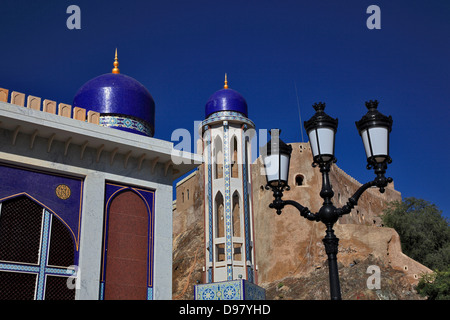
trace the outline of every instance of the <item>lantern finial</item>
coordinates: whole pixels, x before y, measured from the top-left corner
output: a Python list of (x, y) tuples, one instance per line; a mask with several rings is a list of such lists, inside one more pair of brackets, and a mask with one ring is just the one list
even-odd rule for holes
[(372, 101), (372, 100), (365, 102), (365, 105), (369, 111), (376, 110), (378, 106), (378, 103), (380, 103), (376, 100)]
[(313, 106), (313, 107), (316, 111), (317, 112), (323, 112), (325, 108), (326, 104), (322, 102), (317, 102), (319, 103), (315, 103)]

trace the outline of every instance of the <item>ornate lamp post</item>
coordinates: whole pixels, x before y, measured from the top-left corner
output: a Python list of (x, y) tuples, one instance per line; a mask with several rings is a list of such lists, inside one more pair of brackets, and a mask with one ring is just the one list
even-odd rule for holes
[(367, 157), (367, 169), (373, 169), (376, 175), (375, 179), (362, 185), (348, 200), (347, 204), (340, 208), (336, 208), (331, 200), (334, 195), (329, 177), (331, 165), (337, 161), (334, 155), (334, 142), (338, 124), (338, 120), (331, 117), (324, 112), (325, 104), (321, 102), (313, 105), (316, 113), (310, 120), (303, 122), (309, 138), (313, 157), (312, 167), (318, 166), (322, 175), (322, 188), (319, 196), (324, 200), (321, 209), (316, 213), (312, 213), (309, 209), (294, 201), (282, 199), (283, 191), (290, 189), (288, 182), (289, 165), (292, 147), (279, 139), (280, 129), (271, 130), (271, 140), (262, 149), (263, 161), (266, 169), (267, 179), (266, 189), (272, 189), (274, 198), (269, 207), (275, 209), (279, 216), (286, 205), (291, 205), (298, 209), (300, 215), (311, 221), (320, 221), (326, 225), (326, 235), (323, 241), (328, 259), (331, 300), (341, 300), (341, 294), (337, 262), (338, 243), (339, 239), (335, 236), (333, 227), (338, 218), (351, 212), (364, 191), (371, 187), (377, 187), (383, 194), (386, 186), (394, 179), (385, 177), (387, 164), (392, 162), (389, 153), (389, 134), (392, 128), (392, 118), (384, 115), (377, 111), (378, 100), (366, 102), (366, 106), (369, 110), (360, 121), (356, 122), (356, 126), (362, 138)]

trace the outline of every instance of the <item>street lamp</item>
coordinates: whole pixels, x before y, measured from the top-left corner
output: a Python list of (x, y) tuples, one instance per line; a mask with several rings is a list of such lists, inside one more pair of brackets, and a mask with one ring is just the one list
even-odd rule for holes
[(338, 124), (338, 120), (331, 117), (324, 112), (325, 104), (321, 102), (313, 105), (316, 113), (310, 120), (303, 122), (309, 138), (313, 157), (312, 167), (318, 166), (322, 175), (322, 188), (319, 194), (324, 201), (322, 206), (317, 213), (313, 213), (308, 209), (295, 201), (282, 199), (284, 189), (289, 191), (288, 179), (290, 158), (292, 150), (292, 146), (286, 144), (279, 139), (280, 129), (271, 130), (271, 140), (261, 150), (266, 171), (267, 181), (266, 190), (272, 189), (274, 198), (269, 207), (275, 209), (279, 216), (286, 205), (292, 205), (299, 211), (300, 215), (311, 221), (320, 221), (326, 225), (326, 235), (323, 240), (328, 259), (330, 287), (330, 295), (332, 300), (341, 300), (341, 294), (337, 262), (338, 243), (339, 239), (334, 234), (333, 226), (340, 217), (351, 212), (364, 191), (371, 187), (377, 187), (382, 194), (386, 186), (394, 180), (385, 176), (387, 164), (392, 162), (389, 153), (389, 134), (392, 128), (392, 116), (386, 117), (377, 111), (378, 100), (366, 102), (366, 106), (369, 110), (356, 125), (363, 142), (367, 158), (367, 169), (373, 169), (376, 175), (375, 179), (362, 185), (342, 208), (336, 208), (331, 200), (334, 195), (329, 177), (331, 165), (337, 161), (334, 155), (334, 143)]
[(313, 105), (313, 107), (316, 111), (316, 114), (309, 120), (304, 123), (305, 129), (309, 137), (311, 148), (313, 154), (314, 164), (336, 162), (334, 155), (335, 136), (338, 125), (338, 119), (334, 119), (324, 112), (325, 104), (320, 102)]
[(380, 163), (391, 163), (392, 161), (389, 155), (389, 133), (391, 132), (393, 120), (391, 116), (388, 117), (380, 113), (377, 109), (378, 105), (378, 100), (366, 102), (366, 106), (369, 110), (365, 116), (363, 116), (361, 120), (356, 122), (356, 125), (363, 142), (366, 153), (368, 163), (368, 167), (375, 167)]
[(264, 154), (266, 155), (264, 158), (264, 162), (266, 170), (267, 181), (269, 185), (273, 187), (284, 188), (290, 188), (287, 184), (288, 180), (288, 176), (291, 153), (292, 153), (292, 146), (287, 144), (282, 141), (279, 137), (281, 130), (278, 129), (268, 130), (272, 137), (271, 142), (266, 145)]

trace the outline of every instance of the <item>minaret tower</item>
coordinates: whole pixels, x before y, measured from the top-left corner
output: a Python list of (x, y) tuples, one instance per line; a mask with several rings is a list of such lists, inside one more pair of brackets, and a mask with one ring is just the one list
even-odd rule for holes
[(203, 141), (203, 148), (205, 187), (205, 283), (212, 283), (242, 279), (255, 284), (255, 256), (250, 167), (251, 161), (251, 141), (255, 132), (255, 125), (248, 117), (247, 104), (242, 95), (228, 87), (227, 75), (225, 75), (225, 83), (224, 88), (216, 92), (209, 98), (205, 108), (205, 120), (201, 123), (200, 131)]

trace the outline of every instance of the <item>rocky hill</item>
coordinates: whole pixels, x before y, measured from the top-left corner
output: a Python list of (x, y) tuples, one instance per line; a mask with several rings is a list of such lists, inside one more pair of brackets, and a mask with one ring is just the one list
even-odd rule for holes
[[(351, 265), (345, 266), (341, 263), (339, 265), (339, 270), (342, 299), (347, 300), (419, 300), (424, 299), (415, 292), (414, 286), (405, 277), (404, 272), (396, 270), (389, 266), (384, 265), (380, 260), (370, 256), (366, 259), (362, 261), (358, 261)], [(325, 263), (307, 275), (300, 277), (288, 277), (275, 281), (260, 285), (266, 289), (266, 298), (269, 300), (330, 300), (329, 290), (328, 267)], [(368, 267), (375, 265), (380, 266), (381, 284), (380, 289), (374, 288), (370, 290), (367, 286), (367, 280), (371, 273), (367, 273)]]

